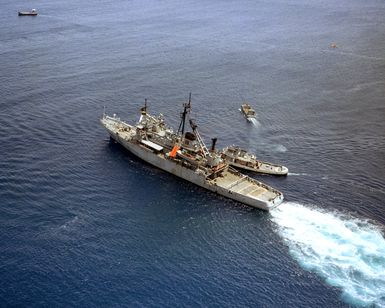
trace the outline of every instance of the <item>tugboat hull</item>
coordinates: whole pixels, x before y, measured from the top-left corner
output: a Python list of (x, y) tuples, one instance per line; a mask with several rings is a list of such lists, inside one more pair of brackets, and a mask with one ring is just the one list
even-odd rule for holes
[(256, 159), (255, 155), (252, 154), (238, 147), (231, 146), (226, 148), (222, 150), (222, 158), (230, 165), (236, 168), (251, 171), (258, 173), (261, 173), (275, 175), (288, 175), (288, 168), (284, 166), (267, 162), (260, 161)]

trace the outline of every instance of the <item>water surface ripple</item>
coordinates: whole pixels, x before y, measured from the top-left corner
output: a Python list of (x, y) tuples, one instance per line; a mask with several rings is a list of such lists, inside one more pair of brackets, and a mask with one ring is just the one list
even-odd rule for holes
[[(36, 18), (18, 17), (16, 11), (30, 9), (32, 4), (3, 0), (0, 15), (0, 143), (0, 306), (119, 306), (314, 307), (383, 306), (383, 236), (384, 216), (385, 114), (384, 3), (380, 1), (282, 1), (174, 1), (78, 1), (36, 0), (33, 5), (40, 13)], [(178, 125), (181, 104), (187, 100), (189, 91), (193, 93), (193, 115), (204, 138), (218, 137), (218, 147), (235, 144), (255, 152), (261, 159), (287, 165), (291, 174), (285, 178), (251, 175), (285, 192), (286, 201), (281, 210), (270, 214), (251, 209), (203, 190), (143, 163), (109, 140), (98, 120), (104, 108), (131, 122), (136, 121), (144, 99), (148, 98), (150, 112), (161, 113), (174, 127)], [(243, 100), (248, 100), (258, 113), (257, 123), (248, 123), (238, 110)]]

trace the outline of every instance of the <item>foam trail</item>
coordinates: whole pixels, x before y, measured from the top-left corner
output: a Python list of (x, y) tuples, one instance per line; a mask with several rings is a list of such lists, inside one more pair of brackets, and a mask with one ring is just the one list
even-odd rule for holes
[(306, 176), (309, 174), (305, 173), (293, 173), (289, 172), (288, 175), (293, 176)]
[(256, 119), (255, 118), (252, 118), (248, 119), (253, 125), (257, 127), (261, 126), (260, 122)]
[(282, 152), (282, 153), (287, 151), (287, 148), (284, 146), (279, 144), (274, 146), (274, 151), (278, 152)]
[(342, 300), (357, 306), (364, 306), (385, 307), (385, 240), (381, 232), (380, 228), (368, 222), (337, 213), (328, 213), (314, 207), (291, 202), (286, 202), (271, 212), (273, 221), (277, 224), (279, 233), (285, 240), (293, 256), (303, 268), (315, 272), (326, 280), (328, 284), (338, 287), (343, 291)]
[(275, 152), (277, 152), (282, 153), (287, 152), (287, 148), (284, 145), (278, 144), (261, 143), (260, 145), (261, 147), (262, 148), (268, 151)]

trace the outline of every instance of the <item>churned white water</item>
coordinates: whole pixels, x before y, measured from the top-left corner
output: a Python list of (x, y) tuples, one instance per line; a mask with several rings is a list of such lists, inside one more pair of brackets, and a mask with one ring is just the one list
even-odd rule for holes
[(250, 118), (249, 121), (256, 127), (260, 127), (261, 125), (259, 121), (255, 118)]
[(306, 176), (309, 174), (305, 173), (293, 173), (289, 172), (288, 175), (291, 176)]
[(343, 300), (358, 306), (366, 306), (385, 307), (385, 240), (380, 228), (369, 222), (334, 212), (325, 212), (314, 207), (291, 202), (286, 202), (272, 212), (273, 220), (277, 225), (279, 232), (286, 242), (293, 257), (307, 270), (313, 271), (322, 277), (330, 285), (341, 288)]

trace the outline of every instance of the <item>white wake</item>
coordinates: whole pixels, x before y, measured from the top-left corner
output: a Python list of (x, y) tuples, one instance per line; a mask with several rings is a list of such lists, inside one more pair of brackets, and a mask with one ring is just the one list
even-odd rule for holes
[(328, 213), (314, 207), (291, 202), (286, 202), (271, 212), (273, 221), (277, 224), (279, 232), (289, 247), (290, 252), (303, 268), (315, 272), (326, 280), (328, 284), (338, 287), (343, 291), (342, 299), (351, 304), (359, 306), (366, 306), (385, 307), (385, 240), (381, 232), (380, 228), (368, 222), (337, 213)]
[(289, 172), (288, 175), (293, 176), (306, 176), (309, 174), (305, 173), (295, 173)]
[(250, 118), (249, 120), (248, 118), (249, 122), (250, 122), (256, 127), (260, 127), (261, 125), (261, 123), (255, 118)]

